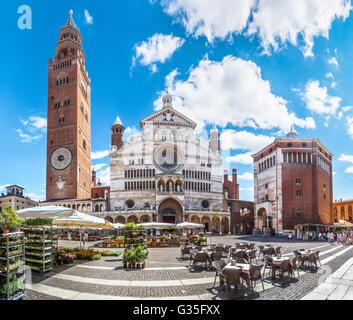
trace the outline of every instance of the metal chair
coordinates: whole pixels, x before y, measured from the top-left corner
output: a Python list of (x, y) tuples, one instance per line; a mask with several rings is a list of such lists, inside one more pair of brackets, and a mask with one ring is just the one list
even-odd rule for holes
[(273, 261), (272, 257), (267, 255), (264, 256), (264, 260), (265, 264), (264, 265), (263, 278), (265, 278), (265, 274), (266, 270), (268, 270), (272, 271)]
[[(263, 265), (264, 264), (259, 264), (261, 265), (251, 265), (250, 268), (249, 272), (250, 280), (251, 284), (252, 292), (254, 292), (254, 287), (256, 286), (256, 282), (260, 280), (261, 280), (263, 291), (265, 291), (263, 280), (263, 278), (261, 272)], [(254, 284), (255, 282), (255, 286)]]
[(216, 273), (214, 282), (213, 286), (214, 288), (216, 283), (217, 277), (220, 277), (220, 285), (222, 288), (222, 282), (221, 275), (222, 269), (226, 266), (226, 262), (223, 260), (219, 260), (215, 261), (215, 263)]
[(193, 260), (193, 266), (195, 266), (195, 264), (200, 263), (201, 263), (201, 267), (204, 262), (205, 266), (206, 267), (207, 267), (208, 257), (208, 256), (206, 252), (198, 252), (194, 255)]
[(238, 286), (242, 284), (242, 281), (241, 276), (242, 270), (241, 269), (237, 269), (234, 268), (230, 269), (223, 269), (221, 272), (221, 274), (225, 281), (226, 285), (227, 293), (229, 287), (234, 286), (236, 291), (237, 291)]

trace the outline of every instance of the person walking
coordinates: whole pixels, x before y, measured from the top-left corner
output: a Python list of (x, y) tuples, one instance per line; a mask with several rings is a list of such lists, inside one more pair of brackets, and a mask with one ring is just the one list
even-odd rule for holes
[(71, 241), (71, 236), (70, 232), (68, 232), (67, 237), (68, 241)]
[(327, 234), (327, 239), (329, 244), (330, 244), (331, 234), (329, 231)]

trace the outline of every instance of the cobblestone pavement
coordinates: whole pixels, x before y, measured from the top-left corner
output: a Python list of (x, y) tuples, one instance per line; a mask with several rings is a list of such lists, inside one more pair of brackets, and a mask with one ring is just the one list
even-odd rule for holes
[[(289, 242), (285, 239), (244, 237), (228, 236), (212, 236), (212, 243), (232, 244), (244, 241), (256, 242), (256, 246), (266, 244), (271, 244), (282, 247), (282, 254), (291, 257), (293, 250), (304, 248), (311, 249), (315, 248), (321, 251), (320, 260), (328, 262), (317, 270), (312, 272), (308, 270), (291, 282), (282, 285), (279, 281), (273, 282), (265, 278), (265, 291), (263, 291), (261, 284), (257, 283), (253, 294), (244, 294), (240, 287), (237, 293), (232, 289), (228, 292), (220, 290), (218, 284), (213, 288), (214, 277), (216, 273), (214, 268), (191, 268), (189, 260), (179, 260), (180, 248), (149, 248), (149, 257), (145, 270), (123, 270), (121, 257), (103, 257), (100, 261), (82, 262), (68, 266), (62, 266), (46, 274), (32, 273), (33, 290), (28, 290), (27, 300), (48, 300), (65, 298), (77, 295), (78, 300), (81, 294), (91, 297), (103, 298), (160, 298), (165, 299), (169, 298), (218, 299), (282, 300), (295, 299), (300, 299), (316, 287), (325, 277), (334, 272), (353, 256), (353, 250), (336, 244), (330, 245), (324, 242), (311, 242), (297, 241)], [(64, 246), (70, 246), (77, 247), (77, 243), (63, 241)]]

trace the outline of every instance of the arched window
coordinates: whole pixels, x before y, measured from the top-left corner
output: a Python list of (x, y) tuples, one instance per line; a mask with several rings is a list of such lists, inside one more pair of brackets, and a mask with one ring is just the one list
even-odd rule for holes
[(352, 207), (350, 204), (348, 208), (348, 214), (350, 222), (351, 221), (353, 220), (352, 217)]
[(345, 209), (343, 205), (341, 208), (341, 219), (344, 220), (345, 220)]
[(59, 123), (61, 123), (61, 124), (65, 122), (65, 118), (66, 117), (63, 116), (59, 117)]

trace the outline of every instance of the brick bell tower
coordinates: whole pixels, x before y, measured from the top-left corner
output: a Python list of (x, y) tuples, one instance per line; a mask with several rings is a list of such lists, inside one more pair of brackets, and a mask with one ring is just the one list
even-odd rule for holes
[(112, 130), (111, 143), (112, 146), (116, 146), (118, 150), (124, 145), (124, 131), (125, 129), (118, 115), (117, 118), (113, 125), (111, 129)]
[(89, 199), (91, 195), (91, 88), (90, 79), (85, 68), (85, 54), (82, 47), (82, 38), (79, 30), (75, 25), (72, 15), (74, 15), (71, 9), (68, 22), (61, 29), (54, 59), (49, 58), (48, 75), (47, 157), (46, 200), (73, 199)]

